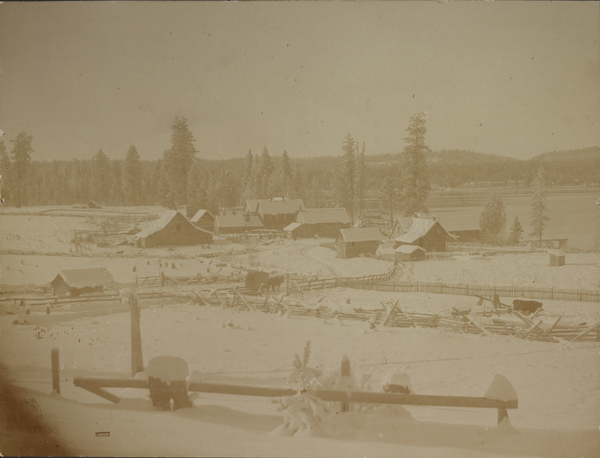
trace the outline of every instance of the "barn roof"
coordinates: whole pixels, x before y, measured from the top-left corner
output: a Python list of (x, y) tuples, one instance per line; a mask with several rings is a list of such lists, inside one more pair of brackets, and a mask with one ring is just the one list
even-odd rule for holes
[(242, 215), (221, 215), (216, 217), (216, 223), (219, 228), (246, 228), (246, 223)]
[(262, 199), (258, 201), (258, 206), (257, 208), (260, 213), (264, 215), (293, 214), (297, 212), (303, 208), (304, 204), (302, 199), (278, 200), (276, 201)]
[(439, 224), (449, 237), (455, 238), (434, 218), (413, 217), (413, 221), (408, 232), (399, 236), (395, 240), (399, 242), (403, 242), (409, 244), (411, 244), (423, 237), (437, 224)]
[(60, 278), (70, 287), (74, 288), (107, 286), (114, 282), (112, 275), (104, 268), (90, 268), (86, 269), (62, 270), (59, 273), (51, 283), (52, 285)]
[(258, 199), (247, 199), (244, 208), (244, 212), (256, 213), (257, 209), (257, 208), (259, 201)]
[(244, 223), (246, 223), (246, 227), (251, 228), (264, 228), (264, 224), (263, 223), (258, 215), (249, 215), (248, 219), (249, 220)]
[(395, 252), (399, 253), (410, 254), (414, 253), (416, 251), (421, 251), (425, 252), (427, 251), (423, 248), (418, 246), (410, 245), (402, 245), (396, 249)]
[(291, 223), (282, 230), (286, 231), (290, 231), (290, 232), (296, 229), (301, 226), (302, 226), (303, 223), (295, 222), (292, 223)]
[(176, 210), (166, 210), (160, 218), (151, 222), (141, 231), (137, 235), (138, 237), (143, 238), (147, 237), (163, 229), (178, 213)]
[(212, 233), (205, 230), (197, 227), (190, 223), (188, 219), (176, 210), (166, 210), (161, 217), (156, 220), (151, 222), (141, 231), (135, 235), (139, 238), (144, 238), (149, 236), (163, 229), (178, 215), (196, 230), (210, 234)]
[(354, 228), (340, 229), (340, 234), (339, 238), (346, 242), (353, 242), (376, 241), (381, 241), (384, 239), (380, 232), (378, 228), (374, 227), (370, 227), (368, 228)]
[(211, 218), (214, 219), (214, 216), (207, 210), (199, 209), (196, 213), (190, 220), (192, 223), (195, 223), (199, 221), (203, 216), (207, 214), (210, 215)]
[(300, 211), (297, 217), (297, 222), (309, 224), (330, 223), (335, 223), (350, 224), (350, 218), (345, 208), (321, 208), (315, 209), (300, 210)]

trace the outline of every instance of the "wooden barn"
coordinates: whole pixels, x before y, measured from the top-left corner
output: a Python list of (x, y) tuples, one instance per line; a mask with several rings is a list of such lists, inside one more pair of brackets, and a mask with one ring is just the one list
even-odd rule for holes
[(159, 246), (184, 245), (190, 245), (211, 244), (213, 241), (212, 233), (208, 231), (195, 226), (184, 216), (180, 213), (174, 210), (167, 210), (159, 219), (152, 222), (147, 227), (137, 234), (136, 246), (144, 248), (149, 248)]
[[(296, 219), (298, 212), (305, 207), (302, 199), (269, 199), (271, 200), (260, 199), (257, 204), (256, 211), (262, 221), (265, 228), (267, 229), (282, 230)], [(248, 204), (249, 210), (251, 208)]]
[(422, 247), (411, 245), (403, 245), (395, 249), (395, 257), (396, 261), (416, 261), (420, 260), (425, 259), (426, 250)]
[(86, 269), (62, 270), (50, 283), (53, 289), (53, 294), (60, 296), (77, 296), (81, 294), (96, 292), (101, 292), (114, 283), (112, 275), (104, 268), (90, 268)]
[(435, 217), (414, 217), (409, 230), (405, 233), (395, 238), (397, 248), (402, 245), (413, 245), (422, 247), (427, 251), (435, 251), (440, 252), (447, 251), (447, 242), (456, 239), (440, 223)]
[(351, 258), (367, 254), (375, 255), (379, 246), (384, 239), (378, 228), (372, 227), (367, 228), (348, 228), (340, 229), (340, 233), (336, 240), (337, 258)]
[(254, 214), (244, 214), (244, 218), (246, 227), (246, 230), (250, 231), (253, 230), (263, 230), (266, 228), (265, 227), (261, 220), (259, 216)]
[(288, 237), (295, 238), (308, 238), (316, 236), (336, 238), (339, 234), (340, 229), (345, 228), (349, 228), (351, 224), (350, 218), (345, 208), (322, 208), (318, 209), (308, 209), (299, 211), (295, 222), (285, 227), (284, 231)]
[(245, 232), (246, 228), (246, 222), (244, 218), (240, 213), (236, 215), (220, 215), (215, 218), (214, 229), (216, 233), (223, 234), (236, 234)]
[(211, 232), (214, 230), (215, 221), (215, 217), (210, 211), (201, 209), (200, 208), (190, 220), (195, 226)]

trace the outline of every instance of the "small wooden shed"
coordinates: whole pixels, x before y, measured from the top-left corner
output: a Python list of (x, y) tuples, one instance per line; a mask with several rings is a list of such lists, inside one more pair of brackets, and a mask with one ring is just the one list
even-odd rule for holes
[(85, 269), (62, 270), (58, 274), (50, 283), (53, 289), (53, 295), (60, 295), (77, 296), (81, 294), (95, 292), (102, 292), (107, 287), (113, 284), (114, 280), (111, 274), (104, 268), (89, 268)]
[(426, 251), (424, 248), (418, 246), (410, 245), (402, 245), (395, 250), (395, 259), (401, 261), (416, 261), (424, 259)]
[(379, 246), (384, 239), (378, 228), (372, 227), (368, 228), (348, 228), (340, 229), (340, 233), (336, 240), (337, 257), (342, 258), (351, 258), (356, 257), (362, 254), (368, 254), (375, 255)]
[(550, 256), (550, 266), (561, 266), (565, 265), (565, 263), (566, 253), (561, 250), (558, 250), (554, 249), (552, 250), (548, 250), (548, 252)]
[(409, 230), (404, 234), (396, 238), (396, 247), (403, 245), (414, 245), (423, 247), (428, 251), (435, 251), (442, 252), (447, 250), (447, 242), (455, 239), (455, 236), (451, 235), (440, 223), (435, 217), (426, 217), (421, 216), (414, 217)]

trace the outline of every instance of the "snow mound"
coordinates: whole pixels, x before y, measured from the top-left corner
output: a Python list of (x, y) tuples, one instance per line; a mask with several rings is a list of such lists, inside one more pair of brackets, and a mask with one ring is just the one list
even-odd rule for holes
[(501, 375), (496, 374), (492, 383), (484, 396), (487, 399), (502, 401), (506, 402), (513, 401), (517, 401), (518, 397), (516, 392), (513, 387), (507, 379)]

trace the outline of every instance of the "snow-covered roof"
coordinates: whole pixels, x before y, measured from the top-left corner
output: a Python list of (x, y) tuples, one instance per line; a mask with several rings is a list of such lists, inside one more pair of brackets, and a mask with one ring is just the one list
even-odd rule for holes
[(423, 248), (418, 246), (410, 245), (401, 245), (400, 247), (396, 248), (395, 252), (400, 253), (407, 254), (411, 254), (415, 252), (416, 251), (421, 251), (425, 252), (427, 251)]
[(87, 269), (81, 269), (63, 270), (52, 280), (51, 284), (55, 283), (57, 279), (61, 278), (67, 285), (73, 288), (105, 286), (109, 285), (114, 282), (112, 275), (104, 268), (89, 268)]
[(549, 254), (557, 256), (565, 256), (566, 254), (564, 251), (556, 249), (551, 249), (547, 251)]
[(374, 227), (370, 227), (368, 228), (352, 228), (340, 229), (340, 234), (339, 238), (346, 242), (352, 242), (375, 241), (381, 241), (384, 239), (380, 232), (378, 228)]
[(210, 215), (211, 218), (214, 219), (214, 216), (207, 210), (201, 209), (196, 212), (196, 213), (191, 219), (190, 221), (193, 223), (197, 223), (203, 216), (207, 214)]
[(350, 224), (350, 218), (345, 208), (319, 208), (317, 209), (310, 209), (300, 210), (297, 217), (297, 222), (310, 224), (327, 223), (333, 223)]
[(293, 223), (291, 223), (282, 230), (287, 231), (292, 231), (296, 229), (301, 226), (302, 226), (303, 223), (295, 222)]
[(248, 219), (245, 223), (246, 223), (246, 227), (251, 228), (264, 228), (264, 224), (263, 223), (258, 215), (250, 215), (249, 214)]
[(137, 234), (137, 237), (144, 238), (150, 236), (150, 235), (159, 231), (165, 227), (178, 213), (176, 210), (166, 210), (161, 217), (156, 220), (149, 223), (142, 231)]
[(276, 201), (266, 200), (260, 199), (258, 205), (258, 209), (261, 214), (266, 215), (293, 214), (297, 212), (303, 208), (304, 204), (302, 199), (293, 199), (281, 201)]
[(413, 217), (413, 221), (408, 232), (399, 236), (395, 239), (396, 241), (411, 244), (423, 237), (437, 224), (439, 224), (449, 237), (455, 237), (447, 232), (440, 223), (435, 218), (431, 218)]
[(246, 223), (242, 215), (221, 215), (216, 217), (216, 223), (219, 228), (246, 228)]

